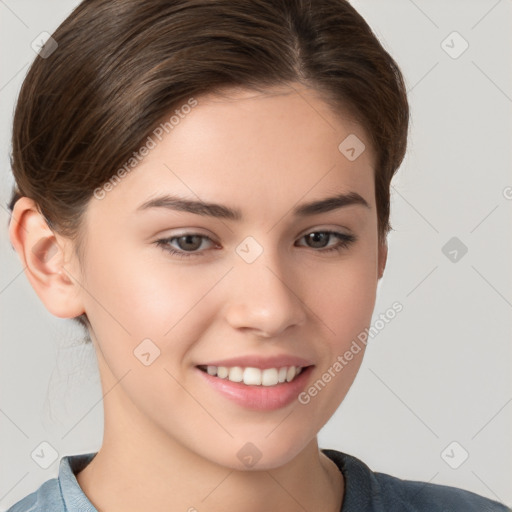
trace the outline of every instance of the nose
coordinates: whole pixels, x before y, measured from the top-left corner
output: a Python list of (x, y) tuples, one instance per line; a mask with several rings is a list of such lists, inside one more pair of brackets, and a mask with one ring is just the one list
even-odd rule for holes
[(250, 331), (261, 337), (270, 338), (278, 336), (286, 329), (302, 325), (306, 319), (306, 305), (301, 295), (300, 282), (293, 273), (293, 268), (288, 267), (285, 271), (283, 262), (278, 260), (273, 251), (265, 250), (256, 261), (249, 263), (241, 259), (237, 262), (232, 272), (225, 309), (226, 320), (234, 329)]

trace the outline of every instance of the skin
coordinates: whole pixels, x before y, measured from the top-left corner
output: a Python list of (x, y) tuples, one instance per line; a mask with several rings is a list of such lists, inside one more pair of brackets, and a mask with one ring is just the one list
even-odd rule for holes
[[(75, 258), (71, 241), (50, 230), (31, 199), (21, 198), (14, 207), (9, 238), (24, 264), (26, 275), (47, 309), (56, 316), (67, 319), (86, 312), (92, 326), (90, 334), (96, 351), (104, 397), (104, 440), (96, 457), (76, 478), (97, 509), (111, 512), (189, 510), (210, 511), (313, 510), (340, 511), (344, 489), (343, 475), (319, 449), (316, 435), (343, 400), (358, 372), (364, 349), (305, 406), (297, 401), (276, 411), (255, 411), (234, 404), (204, 382), (194, 365), (241, 355), (291, 354), (304, 357), (316, 365), (306, 387), (314, 383), (370, 324), (378, 285), (386, 264), (387, 246), (378, 244), (373, 168), (374, 156), (363, 128), (330, 109), (314, 90), (293, 84), (264, 93), (235, 90), (228, 96), (197, 97), (199, 103), (135, 168), (101, 200), (92, 197), (82, 223), (87, 239), (83, 265)], [(139, 205), (163, 191), (241, 209), (244, 221), (211, 218), (162, 208), (136, 212)], [(294, 218), (289, 211), (298, 204), (351, 191), (361, 194), (372, 208), (354, 205), (302, 219)], [(208, 236), (188, 259), (172, 256), (154, 242), (187, 232)], [(357, 240), (340, 252), (322, 253), (321, 249), (339, 244), (336, 236), (316, 245), (304, 235), (328, 229), (357, 236)], [(237, 246), (250, 235), (264, 248), (262, 254), (250, 265), (236, 253)], [(366, 150), (351, 162), (337, 148), (350, 133), (366, 142)], [(160, 349), (160, 355), (147, 367), (132, 352), (147, 337)], [(263, 454), (256, 465), (248, 469), (236, 454), (249, 441)], [(185, 253), (188, 246), (175, 240), (169, 245)]]

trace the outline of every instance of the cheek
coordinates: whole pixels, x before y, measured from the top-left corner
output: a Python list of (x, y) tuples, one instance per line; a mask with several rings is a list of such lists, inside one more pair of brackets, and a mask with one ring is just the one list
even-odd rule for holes
[[(164, 352), (171, 350), (174, 355), (184, 352), (191, 340), (200, 338), (214, 319), (224, 298), (228, 303), (233, 275), (226, 275), (230, 265), (205, 264), (194, 265), (174, 260), (157, 247), (141, 250), (118, 241), (107, 246), (108, 241), (104, 240), (91, 249), (88, 259), (86, 288), (88, 292), (86, 311), (99, 338), (108, 335), (109, 341), (120, 340), (121, 346), (135, 348), (144, 338), (150, 338)], [(374, 305), (377, 280), (376, 271), (376, 250), (371, 241), (362, 237), (354, 247), (338, 258), (320, 258), (303, 269), (298, 269), (290, 287), (310, 311), (311, 322), (319, 325), (325, 339), (332, 340), (335, 350), (339, 350), (370, 323)]]
[(156, 254), (148, 252), (148, 257), (130, 247), (125, 250), (96, 250), (92, 247), (88, 260), (85, 289), (86, 312), (99, 339), (108, 338), (109, 344), (119, 348), (128, 346), (132, 350), (145, 338), (152, 339), (163, 353), (171, 346), (174, 354), (180, 353), (180, 348), (185, 349), (188, 341), (206, 325), (208, 318), (201, 301), (222, 277), (226, 270), (219, 268), (196, 267), (181, 265), (169, 260), (155, 249)]
[(377, 284), (376, 256), (371, 247), (361, 245), (358, 250), (346, 258), (333, 265), (326, 266), (322, 271), (317, 271), (305, 289), (304, 294), (305, 302), (324, 324), (326, 336), (341, 350), (346, 343), (350, 344), (350, 340), (370, 324), (375, 304)]
[(316, 274), (316, 285), (305, 295), (309, 299), (305, 302), (316, 315), (317, 324), (322, 332), (318, 334), (323, 341), (318, 345), (322, 353), (322, 364), (318, 371), (317, 380), (306, 390), (301, 403), (322, 425), (329, 419), (342, 402), (354, 381), (361, 365), (366, 347), (366, 329), (370, 326), (375, 303), (377, 279), (375, 255), (370, 247), (366, 246), (327, 271)]

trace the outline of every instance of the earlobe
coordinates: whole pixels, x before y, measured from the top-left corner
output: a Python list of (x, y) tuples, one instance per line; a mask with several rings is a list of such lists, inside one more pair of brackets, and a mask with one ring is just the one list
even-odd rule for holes
[(12, 244), (19, 256), (27, 277), (36, 293), (50, 313), (61, 318), (72, 318), (84, 313), (79, 286), (68, 275), (66, 268), (74, 268), (72, 264), (67, 262), (68, 258), (72, 258), (71, 249), (71, 244), (57, 237), (49, 227), (34, 201), (27, 197), (21, 197), (14, 206), (9, 227), (9, 236)]
[(378, 277), (379, 281), (382, 278), (386, 264), (387, 261), (388, 249), (387, 241), (385, 241), (379, 244), (378, 265)]

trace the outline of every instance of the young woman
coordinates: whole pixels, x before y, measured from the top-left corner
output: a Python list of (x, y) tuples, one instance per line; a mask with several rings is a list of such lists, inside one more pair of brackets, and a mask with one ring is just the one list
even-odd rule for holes
[(104, 397), (104, 439), (99, 452), (62, 457), (59, 474), (13, 506), (9, 512), (32, 511), (290, 511), (505, 511), (505, 505), (464, 490), (375, 473), (358, 458), (333, 450), (318, 448), (317, 433), (339, 407), (357, 374), (366, 347), (360, 336), (370, 324), (377, 285), (386, 265), (390, 183), (406, 152), (409, 110), (401, 71), (358, 13), (343, 0), (209, 0), (85, 0), (66, 19), (42, 49), (24, 81), (15, 112), (12, 160), (16, 186), (11, 203), (10, 239), (25, 266), (28, 279), (47, 309), (56, 317), (76, 319), (87, 331), (96, 351)]

